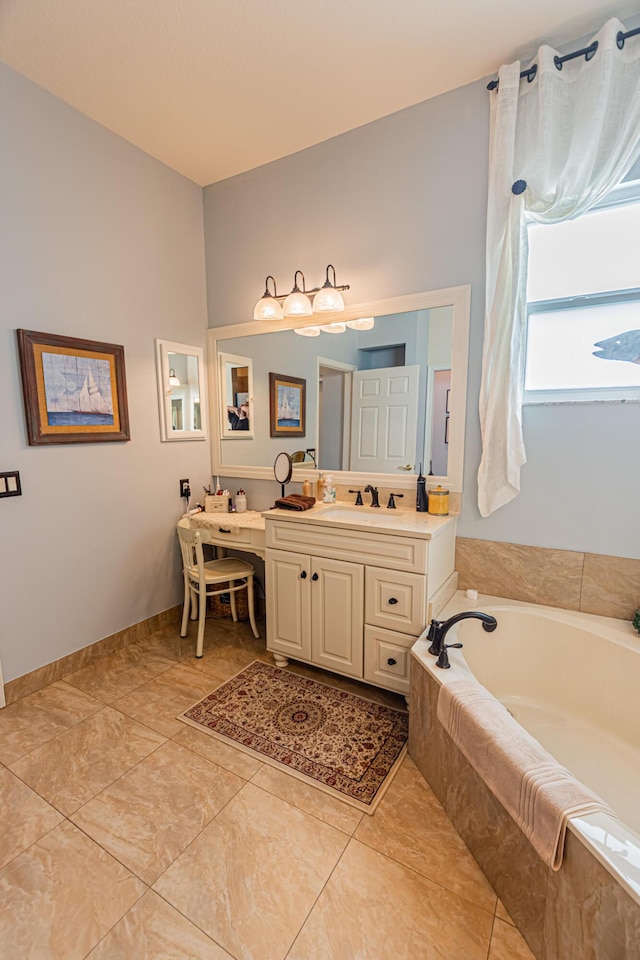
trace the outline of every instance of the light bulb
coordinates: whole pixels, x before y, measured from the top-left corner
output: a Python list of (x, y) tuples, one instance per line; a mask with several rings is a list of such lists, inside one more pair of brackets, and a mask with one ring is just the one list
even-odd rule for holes
[(339, 321), (328, 324), (320, 326), (320, 330), (327, 333), (334, 334), (340, 334), (346, 332), (346, 327), (345, 322)]
[(351, 329), (363, 331), (372, 329), (374, 327), (375, 321), (373, 317), (369, 317), (346, 321), (346, 325)]
[(308, 337), (316, 337), (320, 335), (320, 328), (315, 326), (308, 326), (306, 327), (294, 328), (293, 332), (301, 336)]

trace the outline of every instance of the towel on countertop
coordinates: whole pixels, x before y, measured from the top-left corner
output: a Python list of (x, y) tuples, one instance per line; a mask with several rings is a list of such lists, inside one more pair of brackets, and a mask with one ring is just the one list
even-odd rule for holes
[(570, 818), (601, 811), (615, 817), (610, 807), (555, 760), (510, 714), (506, 708), (485, 688), (475, 681), (461, 680), (443, 684), (439, 692), (437, 707), (438, 720), (473, 767), (527, 837), (536, 851), (552, 870), (559, 870), (562, 861), (567, 824)]
[(316, 501), (314, 497), (308, 497), (298, 494), (291, 494), (275, 501), (275, 508), (286, 509), (290, 510), (303, 511), (310, 509), (315, 505)]

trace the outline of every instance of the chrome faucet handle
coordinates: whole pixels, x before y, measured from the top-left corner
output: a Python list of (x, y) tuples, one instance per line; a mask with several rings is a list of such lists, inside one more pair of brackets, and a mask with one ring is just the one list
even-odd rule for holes
[(389, 499), (387, 505), (387, 509), (395, 509), (396, 507), (395, 498), (404, 498), (404, 495), (399, 493), (389, 493)]
[(355, 503), (354, 505), (358, 506), (359, 505), (363, 505), (362, 495), (362, 491), (360, 490), (351, 490), (350, 488), (349, 493), (353, 493), (357, 494), (356, 498)]

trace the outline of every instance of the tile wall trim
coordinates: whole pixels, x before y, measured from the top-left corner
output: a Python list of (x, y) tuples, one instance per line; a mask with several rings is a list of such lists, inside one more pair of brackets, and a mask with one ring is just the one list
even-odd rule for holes
[(5, 683), (4, 690), (7, 706), (26, 696), (39, 690), (70, 673), (80, 669), (150, 635), (163, 628), (179, 621), (182, 609), (182, 604), (170, 608), (120, 631), (15, 679)]

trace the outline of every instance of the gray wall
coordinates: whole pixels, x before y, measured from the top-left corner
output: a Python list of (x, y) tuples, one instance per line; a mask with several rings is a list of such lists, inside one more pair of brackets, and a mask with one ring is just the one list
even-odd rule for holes
[[(0, 500), (0, 654), (5, 682), (178, 603), (181, 583), (174, 525), (182, 507), (178, 495), (178, 478), (190, 477), (197, 491), (211, 473), (207, 442), (160, 443), (154, 349), (154, 337), (205, 346), (206, 329), (201, 189), (0, 64), (0, 462), (0, 470), (20, 469), (24, 496)], [(17, 327), (124, 344), (132, 440), (125, 443), (31, 447), (27, 446), (15, 333)]]
[[(350, 303), (469, 283), (472, 287), (464, 493), (459, 533), (463, 536), (640, 558), (640, 522), (637, 506), (637, 488), (640, 471), (640, 404), (527, 407), (524, 418), (528, 463), (523, 469), (521, 496), (484, 521), (478, 513), (476, 478), (481, 449), (478, 409), (483, 328), (489, 113), (489, 96), (485, 79), (409, 108), (288, 157), (204, 189), (209, 326), (249, 321), (268, 272), (274, 275), (283, 291), (290, 288), (295, 268), (304, 269), (309, 287), (320, 282), (327, 262), (336, 265), (338, 281), (351, 283)], [(252, 484), (254, 504), (259, 506), (264, 494)], [(602, 507), (602, 488), (607, 487), (606, 509)], [(270, 498), (272, 485), (265, 485), (264, 500)]]

